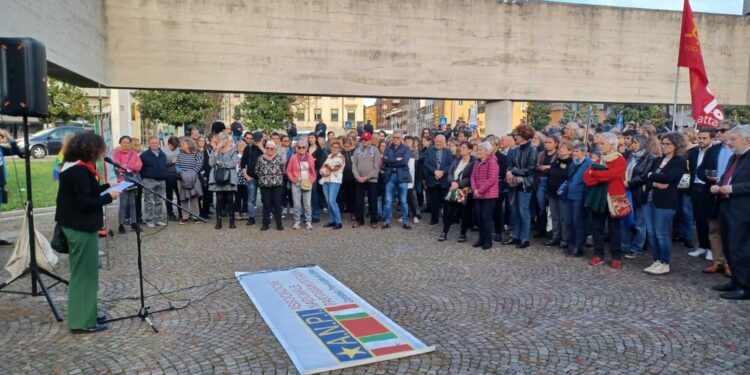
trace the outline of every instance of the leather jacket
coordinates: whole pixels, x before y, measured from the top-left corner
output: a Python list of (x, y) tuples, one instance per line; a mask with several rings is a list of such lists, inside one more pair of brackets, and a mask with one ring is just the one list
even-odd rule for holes
[[(627, 188), (631, 193), (633, 198), (634, 207), (640, 207), (646, 202), (645, 187), (648, 172), (651, 170), (655, 158), (649, 153), (646, 152), (637, 159), (637, 163), (634, 167), (630, 176), (630, 180), (626, 181), (628, 185)], [(631, 155), (631, 159), (636, 156)], [(629, 159), (627, 163), (631, 163)]]
[(537, 158), (537, 153), (529, 141), (526, 144), (518, 146), (509, 161), (510, 170), (513, 176), (521, 177), (524, 183), (515, 187), (516, 190), (522, 187), (524, 192), (530, 192), (534, 190), (536, 174)]

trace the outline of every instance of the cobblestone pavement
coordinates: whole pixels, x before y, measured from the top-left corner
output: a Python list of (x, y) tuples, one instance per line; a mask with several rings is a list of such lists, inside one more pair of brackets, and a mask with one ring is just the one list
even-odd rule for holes
[[(457, 227), (448, 242), (436, 242), (438, 228), (419, 223), (411, 233), (396, 227), (387, 231), (365, 227), (351, 229), (347, 222), (341, 231), (317, 228), (313, 232), (292, 230), (259, 232), (259, 225), (216, 232), (211, 224), (169, 225), (167, 230), (144, 239), (144, 262), (147, 279), (164, 292), (193, 286), (197, 287), (168, 295), (176, 306), (189, 305), (178, 311), (155, 315), (161, 333), (155, 334), (140, 319), (111, 323), (109, 331), (91, 335), (70, 335), (64, 323), (55, 322), (43, 298), (0, 294), (0, 373), (154, 373), (297, 373), (291, 362), (238, 283), (232, 279), (233, 271), (249, 271), (318, 264), (426, 344), (438, 346), (433, 353), (344, 370), (339, 373), (398, 374), (586, 373), (591, 374), (747, 374), (750, 370), (750, 303), (719, 300), (709, 286), (726, 281), (722, 276), (701, 274), (706, 261), (688, 257), (683, 246), (675, 247), (672, 273), (662, 277), (647, 276), (641, 272), (649, 260), (626, 261), (622, 270), (588, 266), (584, 259), (565, 258), (557, 251), (537, 245), (521, 250), (497, 245), (489, 251), (480, 251), (455, 242)], [(110, 240), (111, 270), (101, 270), (100, 304), (111, 317), (135, 313), (138, 301), (121, 298), (137, 296), (136, 255), (133, 232)], [(147, 284), (148, 306), (165, 307), (169, 301)], [(60, 310), (66, 310), (66, 288), (58, 286), (52, 290)], [(40, 230), (51, 234), (51, 215), (38, 218)], [(67, 257), (63, 256), (56, 272), (67, 277)], [(0, 261), (5, 262), (11, 249), (0, 247)], [(2, 222), (4, 232), (12, 231), (17, 222)], [(16, 291), (28, 282), (13, 286)]]

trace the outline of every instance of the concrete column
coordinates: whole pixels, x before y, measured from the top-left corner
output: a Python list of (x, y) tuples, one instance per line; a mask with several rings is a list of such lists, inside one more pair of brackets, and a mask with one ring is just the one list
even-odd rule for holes
[(744, 3), (743, 14), (746, 15), (750, 15), (750, 0), (745, 0)]
[(486, 116), (485, 135), (493, 134), (497, 136), (505, 135), (511, 132), (513, 128), (513, 105), (512, 101), (506, 100), (501, 101), (490, 101), (486, 103), (485, 110)]

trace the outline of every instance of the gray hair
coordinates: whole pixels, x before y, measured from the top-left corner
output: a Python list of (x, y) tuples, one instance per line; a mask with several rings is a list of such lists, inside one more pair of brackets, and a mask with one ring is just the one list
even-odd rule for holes
[(394, 130), (391, 135), (391, 136), (394, 135), (398, 134), (399, 135), (403, 136), (403, 132), (400, 130)]
[(180, 138), (180, 143), (186, 143), (191, 154), (197, 152), (197, 145), (195, 141), (190, 137), (185, 136)]
[(578, 123), (574, 122), (570, 121), (572, 122), (568, 122), (565, 127), (571, 129), (573, 129), (577, 131), (580, 127), (579, 127)]
[(611, 132), (600, 133), (600, 138), (602, 142), (606, 143), (612, 146), (616, 149), (618, 146), (618, 140), (617, 135)]
[(750, 139), (750, 125), (739, 125), (728, 131), (741, 137), (746, 139)]
[(640, 134), (637, 134), (632, 137), (633, 141), (634, 141), (640, 145), (640, 150), (648, 150), (650, 143), (650, 142), (649, 138), (644, 135)]
[(493, 151), (494, 147), (489, 141), (485, 141), (481, 143), (480, 142), (479, 147), (483, 148), (489, 153), (491, 153)]

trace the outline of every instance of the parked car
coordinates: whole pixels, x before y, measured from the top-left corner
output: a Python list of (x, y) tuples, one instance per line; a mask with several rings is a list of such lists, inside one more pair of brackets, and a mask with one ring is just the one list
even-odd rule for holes
[[(29, 138), (29, 146), (30, 154), (35, 158), (43, 158), (48, 155), (55, 155), (60, 152), (64, 138), (69, 134), (81, 132), (90, 130), (83, 127), (69, 126), (63, 126), (47, 129), (45, 129), (33, 134)], [(18, 143), (19, 148), (23, 150), (25, 146), (23, 140), (19, 140)]]

